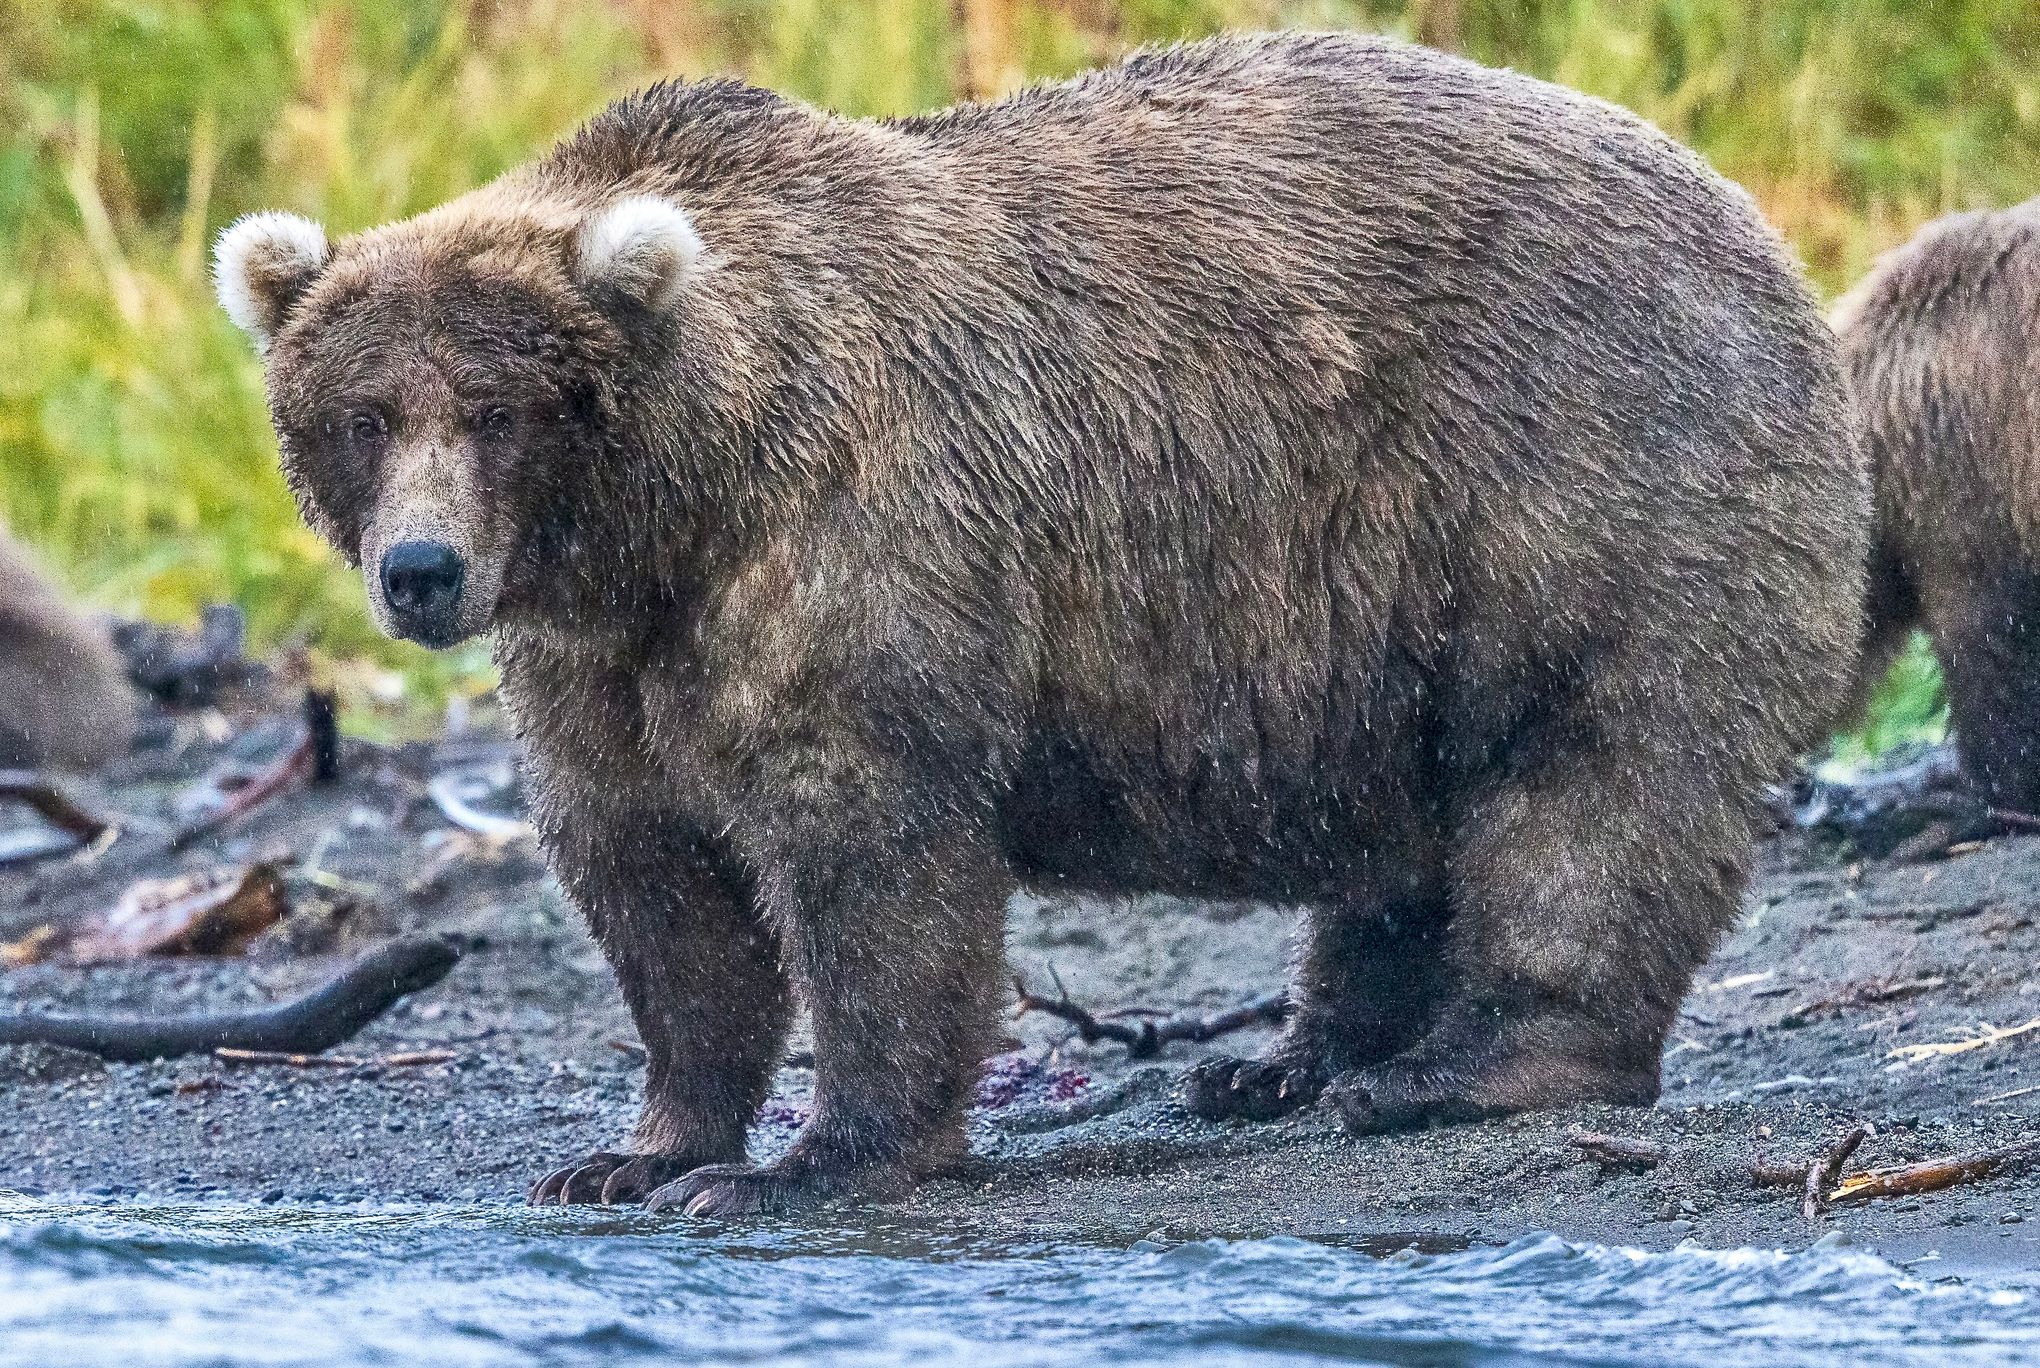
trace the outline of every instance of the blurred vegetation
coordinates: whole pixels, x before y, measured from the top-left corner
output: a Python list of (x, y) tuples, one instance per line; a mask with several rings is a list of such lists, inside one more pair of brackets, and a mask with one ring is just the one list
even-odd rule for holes
[[(368, 622), (359, 587), (300, 526), (276, 473), (255, 358), (212, 304), (205, 273), (209, 238), (236, 214), (261, 207), (295, 208), (343, 232), (426, 208), (530, 156), (612, 96), (660, 75), (730, 72), (853, 114), (901, 113), (1077, 70), (1141, 43), (1244, 27), (1354, 27), (1421, 39), (1609, 97), (1650, 117), (1751, 189), (1831, 291), (1923, 221), (1948, 210), (2013, 203), (2040, 188), (2040, 7), (2027, 0), (1019, 0), (507, 0), (495, 4), (383, 0), (0, 0), (0, 514), (43, 547), (74, 584), (107, 608), (183, 619), (212, 597), (244, 603), (259, 643), (309, 642), (330, 658), (372, 660), (428, 697), (479, 678), (479, 655), (440, 660), (382, 641)], [(1885, 712), (1934, 725), (1939, 684), (1917, 653), (1894, 678)]]

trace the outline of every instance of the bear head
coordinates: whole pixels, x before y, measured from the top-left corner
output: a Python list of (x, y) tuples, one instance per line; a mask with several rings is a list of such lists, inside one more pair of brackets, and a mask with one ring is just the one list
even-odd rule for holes
[(560, 580), (604, 573), (576, 561), (601, 534), (587, 525), (618, 498), (617, 408), (634, 353), (675, 321), (690, 283), (706, 268), (701, 240), (686, 210), (662, 196), (627, 195), (592, 204), (485, 192), (424, 215), (332, 243), (319, 224), (289, 213), (259, 213), (237, 220), (217, 240), (214, 277), (222, 306), (262, 351), (284, 471), (307, 522), (362, 572), (374, 617), (389, 634), (439, 649), (467, 639), (561, 595)]

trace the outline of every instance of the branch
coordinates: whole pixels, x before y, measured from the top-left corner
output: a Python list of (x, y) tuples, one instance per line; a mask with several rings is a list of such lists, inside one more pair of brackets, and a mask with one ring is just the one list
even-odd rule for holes
[(1845, 1180), (1827, 1197), (1830, 1202), (1853, 1202), (1876, 1198), (1921, 1194), (2001, 1174), (2040, 1165), (2040, 1140), (2029, 1140), (1996, 1149), (1923, 1161), (1918, 1163), (1866, 1172)]
[(47, 822), (85, 844), (97, 839), (111, 824), (81, 809), (41, 774), (24, 770), (0, 770), (0, 798), (26, 804)]
[(174, 832), (167, 847), (174, 854), (215, 832), (289, 789), (302, 778), (321, 784), (337, 778), (339, 746), (334, 697), (330, 692), (308, 689), (302, 707), (304, 723), (298, 738), (284, 753), (226, 793), (217, 807)]
[(1809, 1165), (1802, 1188), (1800, 1211), (1803, 1219), (1811, 1224), (1817, 1224), (1828, 1199), (1827, 1195), (1836, 1182), (1843, 1167), (1864, 1140), (1875, 1134), (1874, 1128), (1865, 1122), (1855, 1126), (1817, 1161)]
[[(1044, 998), (1032, 994), (1019, 976), (1014, 981), (1020, 1015), (1036, 1010), (1070, 1023), (1086, 1045), (1108, 1040), (1125, 1046), (1129, 1058), (1152, 1058), (1166, 1045), (1174, 1041), (1204, 1042), (1225, 1034), (1259, 1025), (1282, 1023), (1292, 1011), (1286, 991), (1263, 994), (1237, 1006), (1211, 1015), (1184, 1013), (1164, 1015), (1149, 1009), (1127, 1009), (1103, 1018), (1072, 1002), (1052, 967), (1049, 974), (1056, 979), (1058, 997)], [(1114, 1019), (1119, 1016), (1139, 1016), (1137, 1023)]]
[(450, 937), (420, 936), (397, 940), (365, 955), (328, 982), (298, 998), (268, 1007), (196, 1016), (171, 1018), (19, 1014), (0, 1015), (0, 1044), (43, 1043), (81, 1050), (115, 1061), (140, 1062), (227, 1049), (314, 1055), (350, 1038), (402, 998), (440, 982), (460, 959), (463, 948)]

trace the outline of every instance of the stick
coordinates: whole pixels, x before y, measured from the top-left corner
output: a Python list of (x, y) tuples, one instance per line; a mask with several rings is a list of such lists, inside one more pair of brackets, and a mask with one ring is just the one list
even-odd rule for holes
[(1996, 1149), (1935, 1159), (1859, 1174), (1843, 1182), (1827, 1197), (1830, 1202), (1855, 1202), (1877, 1198), (1922, 1194), (2001, 1174), (2017, 1172), (2040, 1164), (2040, 1140), (2030, 1140)]
[(1750, 1174), (1753, 1186), (1764, 1188), (1802, 1188), (1806, 1180), (1810, 1165), (1805, 1163), (1793, 1164), (1783, 1164), (1771, 1163), (1760, 1158), (1752, 1164)]
[(282, 793), (302, 778), (325, 783), (337, 776), (338, 739), (334, 699), (332, 693), (308, 689), (303, 705), (304, 727), (297, 740), (287, 750), (237, 788), (231, 790), (218, 808), (178, 829), (171, 837), (167, 848), (174, 854), (224, 827)]
[(1800, 1210), (1803, 1219), (1811, 1224), (1817, 1224), (1826, 1202), (1826, 1194), (1836, 1181), (1843, 1166), (1864, 1140), (1874, 1134), (1874, 1128), (1865, 1122), (1857, 1125), (1818, 1160), (1809, 1166), (1803, 1183)]
[(315, 1055), (350, 1038), (402, 998), (440, 982), (460, 958), (463, 948), (447, 936), (419, 936), (397, 940), (365, 955), (335, 977), (301, 997), (267, 1007), (189, 1017), (159, 1018), (0, 1014), (0, 1044), (43, 1043), (87, 1051), (113, 1061), (140, 1062), (229, 1048)]
[[(1153, 1058), (1165, 1044), (1177, 1041), (1204, 1042), (1234, 1031), (1265, 1024), (1280, 1024), (1292, 1011), (1286, 991), (1263, 994), (1233, 1008), (1212, 1015), (1152, 1013), (1136, 1023), (1102, 1018), (1072, 1002), (1051, 966), (1051, 977), (1056, 979), (1058, 995), (1054, 1000), (1033, 995), (1019, 977), (1014, 980), (1019, 1012), (1040, 1011), (1070, 1023), (1087, 1045), (1109, 1040), (1125, 1046), (1129, 1058)], [(1120, 1015), (1130, 1015), (1145, 1009), (1129, 1009)]]
[(25, 770), (0, 770), (0, 798), (20, 802), (34, 810), (47, 822), (84, 843), (97, 839), (111, 824), (81, 809), (41, 774)]
[(1606, 1169), (1625, 1168), (1642, 1170), (1653, 1167), (1663, 1160), (1664, 1154), (1662, 1147), (1645, 1140), (1574, 1129), (1569, 1135), (1569, 1143)]
[(1780, 1023), (1788, 1026), (1804, 1024), (1819, 1014), (1832, 1011), (1838, 1012), (1853, 1007), (1878, 1004), (1920, 994), (1945, 985), (1948, 980), (1939, 976), (1926, 976), (1903, 980), (1892, 978), (1877, 979), (1846, 986), (1834, 994), (1810, 1001), (1794, 1008), (1786, 1014)]
[(2016, 810), (1993, 807), (1988, 810), (1990, 816), (2004, 826), (2029, 832), (2040, 831), (2040, 817)]
[(253, 1065), (273, 1065), (309, 1069), (323, 1068), (350, 1069), (369, 1067), (414, 1067), (451, 1062), (458, 1057), (455, 1051), (442, 1049), (411, 1051), (368, 1057), (341, 1055), (294, 1053), (221, 1047), (212, 1051), (215, 1057), (226, 1063)]

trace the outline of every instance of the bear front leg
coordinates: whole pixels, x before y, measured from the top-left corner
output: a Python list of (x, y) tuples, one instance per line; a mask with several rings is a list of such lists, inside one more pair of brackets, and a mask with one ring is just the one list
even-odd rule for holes
[(711, 845), (685, 822), (653, 816), (576, 813), (546, 832), (556, 874), (591, 926), (619, 981), (647, 1056), (643, 1112), (630, 1143), (621, 1151), (598, 1151), (555, 1170), (534, 1184), (528, 1199), (534, 1204), (637, 1202), (683, 1174), (705, 1165), (743, 1159), (748, 1127), (765, 1097), (782, 1051), (791, 1006), (773, 935), (754, 910), (746, 889)]
[(652, 1194), (647, 1205), (711, 1217), (795, 1211), (847, 1194), (883, 1200), (903, 1195), (924, 1175), (963, 1154), (963, 1123), (984, 1058), (996, 1036), (1004, 910), (1013, 878), (967, 802), (942, 802), (886, 763), (843, 755), (781, 755), (749, 833), (732, 833), (757, 876), (760, 902), (785, 946), (787, 962), (812, 1021), (816, 1072), (814, 1112), (785, 1157), (767, 1166), (721, 1165), (694, 1172)]
[[(1423, 1038), (1391, 1059), (1341, 1073), (1325, 1091), (1353, 1133), (1376, 1133), (1586, 1101), (1647, 1105), (1658, 1095), (1661, 1044), (1694, 971), (1735, 914), (1747, 858), (1750, 822), (1705, 773), (1681, 770), (1640, 747), (1557, 757), (1529, 775), (1498, 781), (1466, 806), (1451, 870), (1456, 901), (1447, 941), (1450, 988)], [(1698, 751), (1667, 744), (1661, 753), (1677, 762)]]

